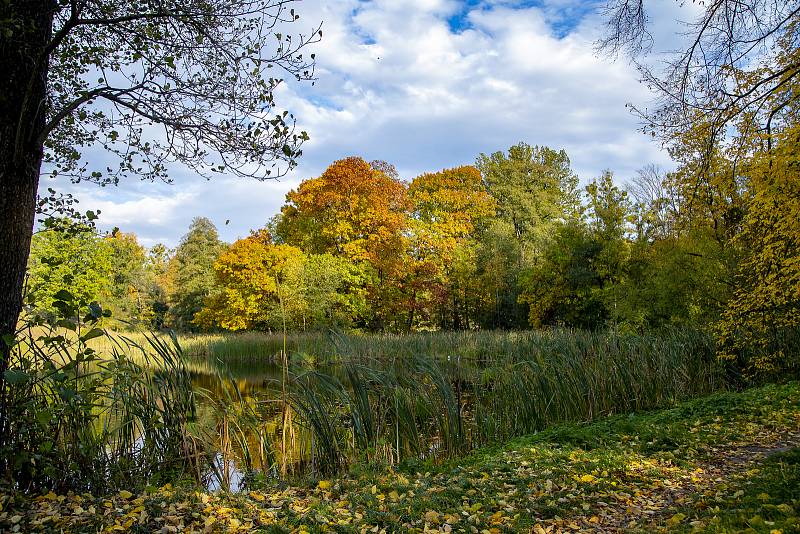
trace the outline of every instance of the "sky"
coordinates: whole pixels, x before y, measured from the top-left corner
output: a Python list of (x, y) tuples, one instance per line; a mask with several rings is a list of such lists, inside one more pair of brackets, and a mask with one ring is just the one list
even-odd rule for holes
[[(409, 180), (422, 173), (473, 163), (479, 154), (505, 150), (519, 142), (566, 150), (582, 183), (586, 183), (608, 168), (622, 185), (647, 163), (670, 167), (669, 157), (659, 144), (640, 132), (638, 120), (625, 105), (646, 106), (652, 99), (629, 62), (596, 55), (594, 44), (604, 28), (597, 1), (555, 0), (524, 1), (474, 0), (305, 0), (294, 6), (301, 17), (294, 30), (306, 31), (323, 22), (323, 40), (313, 48), (317, 58), (315, 85), (287, 81), (276, 93), (277, 108), (288, 109), (310, 136), (298, 167), (282, 179), (263, 182), (227, 176), (208, 181), (179, 166), (170, 169), (173, 185), (129, 180), (105, 189), (86, 183), (75, 185), (44, 179), (41, 185), (74, 194), (83, 209), (101, 210), (99, 228), (135, 232), (146, 247), (161, 242), (174, 248), (195, 216), (209, 217), (217, 226), (223, 239), (231, 242), (264, 225), (281, 207), (286, 193), (304, 179), (318, 176), (335, 160), (354, 155), (370, 160), (382, 159), (395, 165), (402, 179)], [(650, 2), (658, 11), (651, 13), (656, 41), (667, 49), (678, 40), (673, 21), (689, 16), (679, 2)]]

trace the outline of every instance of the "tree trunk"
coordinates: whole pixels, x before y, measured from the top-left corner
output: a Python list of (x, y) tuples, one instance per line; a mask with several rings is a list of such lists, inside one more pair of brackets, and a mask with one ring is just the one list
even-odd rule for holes
[[(45, 126), (47, 98), (47, 71), (48, 63), (45, 51), (51, 36), (54, 4), (51, 0), (12, 0), (0, 33), (0, 131), (0, 336), (4, 337), (15, 333), (22, 305), (23, 288), (36, 210), (36, 198), (43, 153), (42, 143), (39, 137)], [(0, 338), (0, 452), (6, 443), (9, 427), (5, 373), (9, 364), (10, 348)], [(0, 469), (4, 468), (4, 462), (0, 461)]]

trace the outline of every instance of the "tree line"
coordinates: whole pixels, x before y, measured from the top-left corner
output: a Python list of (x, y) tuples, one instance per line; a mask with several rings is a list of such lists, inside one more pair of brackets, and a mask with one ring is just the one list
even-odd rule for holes
[(797, 334), (797, 270), (792, 262), (780, 263), (789, 248), (797, 244), (796, 129), (787, 130), (767, 158), (761, 148), (735, 158), (721, 148), (699, 188), (691, 150), (692, 135), (687, 135), (685, 161), (672, 173), (648, 165), (622, 188), (608, 170), (582, 188), (565, 151), (520, 143), (507, 150), (479, 156), (474, 164), (423, 174), (407, 182), (388, 163), (351, 157), (334, 162), (318, 177), (306, 180), (287, 194), (284, 206), (264, 227), (231, 244), (222, 242), (211, 220), (197, 217), (174, 251), (160, 244), (145, 250), (133, 234), (47, 231), (34, 236), (28, 282), (29, 300), (45, 311), (65, 287), (85, 301), (104, 300), (117, 318), (155, 328), (173, 328), (181, 331), (300, 330), (335, 328), (390, 332), (563, 326), (592, 330), (608, 328), (621, 333), (671, 326), (713, 330), (725, 356), (748, 359), (758, 369), (774, 369), (792, 360), (783, 354)]

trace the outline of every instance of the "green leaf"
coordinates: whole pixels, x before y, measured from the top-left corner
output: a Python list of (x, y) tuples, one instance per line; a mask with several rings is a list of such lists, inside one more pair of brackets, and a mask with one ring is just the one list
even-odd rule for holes
[(5, 379), (9, 384), (14, 385), (18, 385), (23, 384), (28, 381), (32, 377), (27, 373), (20, 369), (7, 369), (4, 374)]
[(71, 388), (63, 388), (59, 390), (59, 394), (64, 401), (68, 402), (77, 396), (77, 392)]
[(80, 337), (81, 341), (85, 342), (98, 337), (104, 336), (105, 334), (104, 330), (97, 328), (93, 328)]
[(49, 410), (41, 410), (36, 412), (35, 416), (37, 421), (43, 426), (49, 424), (52, 419), (53, 413)]
[(104, 315), (102, 307), (96, 301), (90, 303), (88, 307), (88, 313), (92, 318), (96, 319), (100, 319)]
[(75, 331), (77, 330), (77, 324), (73, 321), (66, 319), (61, 319), (56, 322), (57, 326), (68, 329), (68, 330)]
[(60, 290), (54, 294), (54, 298), (58, 300), (67, 301), (73, 300), (74, 296), (68, 291), (64, 289)]
[(2, 336), (2, 340), (5, 342), (6, 346), (10, 348), (14, 346), (16, 344), (16, 340), (14, 335), (12, 334), (6, 334)]

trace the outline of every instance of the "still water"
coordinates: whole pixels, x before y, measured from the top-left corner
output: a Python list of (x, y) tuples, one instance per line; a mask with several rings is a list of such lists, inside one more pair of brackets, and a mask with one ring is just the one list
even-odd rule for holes
[[(411, 457), (422, 458), (438, 454), (444, 446), (468, 447), (465, 419), (471, 419), (471, 395), (466, 391), (456, 366), (444, 361), (436, 368), (444, 372), (432, 372), (390, 362), (375, 362), (357, 369), (341, 363), (313, 367), (293, 363), (288, 374), (272, 360), (238, 362), (231, 366), (209, 359), (191, 359), (186, 362), (195, 391), (200, 427), (218, 432), (217, 474), (208, 483), (210, 488), (239, 486), (248, 467), (266, 476), (319, 475), (353, 459), (392, 464)], [(236, 434), (242, 428), (245, 435)]]

